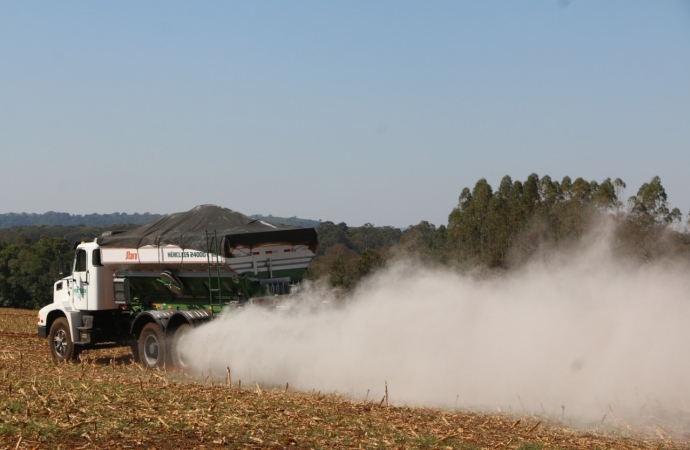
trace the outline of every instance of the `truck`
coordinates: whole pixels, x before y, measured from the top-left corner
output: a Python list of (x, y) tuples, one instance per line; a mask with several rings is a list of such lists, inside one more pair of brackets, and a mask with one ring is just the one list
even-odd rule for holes
[(53, 303), (42, 308), (38, 314), (38, 337), (47, 338), (54, 362), (67, 362), (77, 360), (81, 350), (106, 347), (129, 346), (136, 361), (149, 368), (175, 367), (183, 369), (189, 364), (179, 344), (189, 330), (211, 320), (222, 312), (252, 305), (275, 307), (300, 290), (303, 275), (319, 248), (315, 229), (275, 225), (246, 216), (236, 211), (212, 205), (200, 205), (189, 211), (167, 215), (147, 225), (124, 232), (106, 232), (92, 241), (75, 244), (74, 261), (68, 274), (53, 284)]

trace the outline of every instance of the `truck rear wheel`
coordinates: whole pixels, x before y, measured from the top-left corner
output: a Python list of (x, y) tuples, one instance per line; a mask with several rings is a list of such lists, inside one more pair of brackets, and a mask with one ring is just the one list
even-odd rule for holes
[(183, 323), (175, 330), (170, 343), (170, 356), (172, 365), (179, 370), (186, 370), (189, 366), (189, 360), (183, 349), (180, 348), (180, 344), (184, 339), (186, 334), (190, 331), (191, 327), (188, 323)]
[(69, 324), (66, 318), (60, 317), (55, 320), (51, 326), (48, 338), (50, 345), (52, 357), (55, 362), (71, 362), (77, 359), (79, 352), (79, 348), (75, 346), (71, 337)]
[(166, 355), (166, 348), (163, 334), (156, 323), (150, 322), (143, 327), (138, 339), (138, 351), (140, 360), (143, 365), (152, 369), (164, 367)]

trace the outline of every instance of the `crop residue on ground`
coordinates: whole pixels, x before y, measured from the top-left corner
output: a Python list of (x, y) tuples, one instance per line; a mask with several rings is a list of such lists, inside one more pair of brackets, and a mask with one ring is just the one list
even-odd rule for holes
[(35, 337), (35, 312), (0, 308), (0, 448), (24, 449), (47, 448), (140, 448), (161, 449), (184, 448), (450, 448), (471, 450), (480, 448), (511, 449), (595, 449), (599, 448), (640, 449), (648, 448), (675, 449), (686, 448), (686, 443), (672, 440), (663, 425), (649, 434), (641, 434), (608, 420), (587, 432), (567, 428), (567, 422), (513, 410), (488, 415), (468, 412), (392, 406), (385, 398), (357, 401), (335, 392), (297, 392), (290, 386), (269, 386), (229, 377), (226, 371), (206, 373), (197, 377), (167, 371), (146, 371), (132, 361), (127, 349), (102, 349), (85, 351), (79, 364), (53, 364), (45, 340)]

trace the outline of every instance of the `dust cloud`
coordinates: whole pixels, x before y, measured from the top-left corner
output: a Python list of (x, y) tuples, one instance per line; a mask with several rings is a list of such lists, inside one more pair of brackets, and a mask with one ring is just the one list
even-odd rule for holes
[(313, 291), (308, 306), (269, 311), (259, 308), (247, 308), (228, 314), (191, 332), (185, 346), (193, 367), (222, 379), (230, 366), (233, 383), (285, 386), (306, 391), (337, 392), (353, 398), (380, 401), (387, 383), (391, 404), (495, 411), (499, 408), (519, 414), (543, 413), (599, 425), (604, 415), (633, 423), (655, 411), (687, 411), (690, 406), (690, 325), (690, 270), (680, 264), (636, 265), (615, 260), (606, 235), (578, 251), (542, 257), (516, 272), (483, 280), (448, 270), (426, 268), (410, 262), (400, 262), (362, 283), (343, 306), (314, 308), (326, 295)]

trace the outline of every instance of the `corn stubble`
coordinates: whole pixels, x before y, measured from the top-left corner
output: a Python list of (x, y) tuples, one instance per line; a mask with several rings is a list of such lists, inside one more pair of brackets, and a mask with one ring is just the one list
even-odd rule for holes
[(656, 427), (649, 433), (634, 432), (623, 425), (598, 426), (587, 431), (569, 428), (557, 419), (525, 414), (503, 413), (492, 415), (390, 405), (387, 400), (353, 401), (337, 393), (291, 392), (287, 379), (285, 386), (261, 386), (250, 380), (232, 380), (230, 367), (226, 373), (191, 375), (170, 371), (148, 371), (131, 362), (131, 357), (126, 349), (102, 349), (83, 352), (80, 363), (54, 365), (45, 341), (35, 337), (35, 313), (21, 310), (0, 309), (0, 448), (22, 449), (45, 448), (177, 448), (454, 448), (466, 449), (483, 448), (640, 449), (647, 448), (670, 449), (688, 448), (688, 443), (672, 437), (672, 431)]

